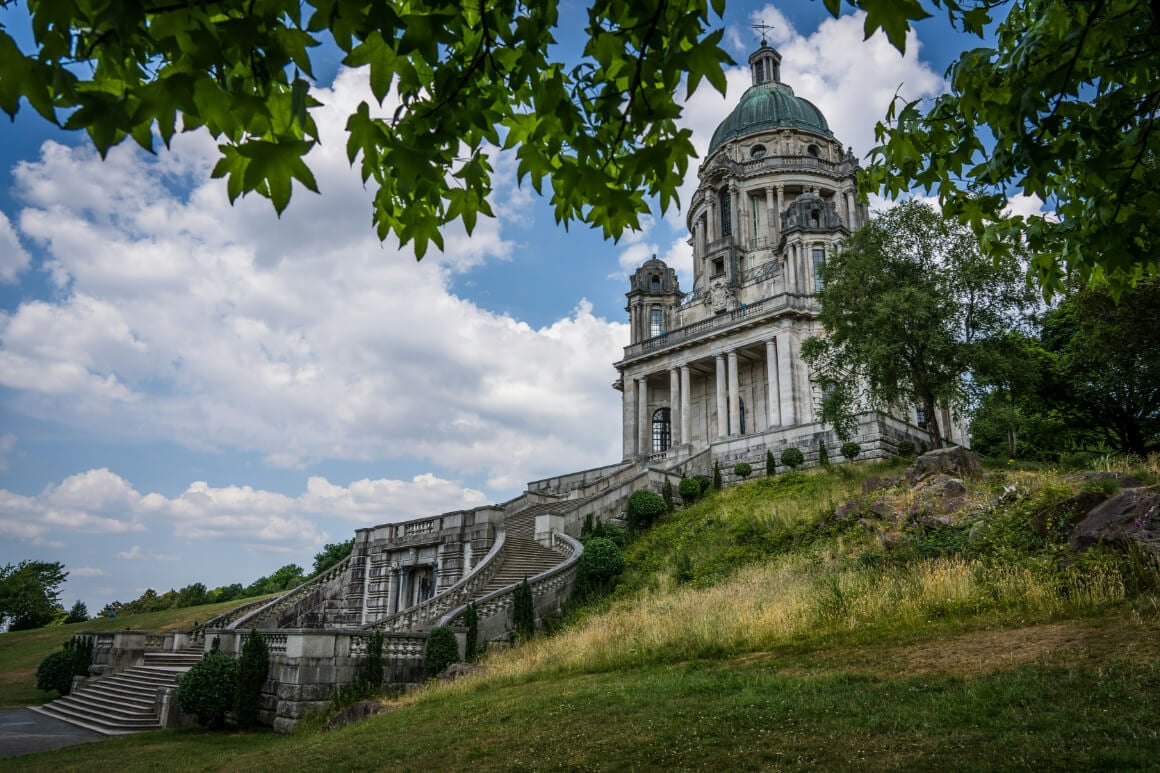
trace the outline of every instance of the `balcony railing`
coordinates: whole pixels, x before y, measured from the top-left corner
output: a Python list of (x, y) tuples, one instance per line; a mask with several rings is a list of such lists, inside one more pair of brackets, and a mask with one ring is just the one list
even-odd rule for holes
[(730, 312), (713, 316), (701, 321), (682, 327), (625, 347), (625, 359), (645, 353), (659, 350), (706, 336), (712, 333), (787, 309), (807, 310), (813, 306), (812, 299), (782, 293), (738, 308)]

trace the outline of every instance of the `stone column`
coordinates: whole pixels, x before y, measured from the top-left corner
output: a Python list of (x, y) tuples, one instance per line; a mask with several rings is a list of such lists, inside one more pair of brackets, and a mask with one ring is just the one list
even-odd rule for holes
[(805, 424), (813, 421), (814, 408), (813, 403), (813, 394), (807, 366), (800, 360), (800, 342), (796, 342), (793, 354), (795, 362), (795, 374), (797, 378), (795, 414), (799, 424)]
[(726, 367), (724, 354), (719, 354), (715, 356), (716, 374), (716, 397), (717, 419), (718, 438), (726, 438), (728, 431), (727, 419), (728, 421), (726, 393)]
[(681, 402), (680, 411), (680, 438), (683, 445), (691, 442), (691, 434), (690, 430), (691, 420), (691, 376), (688, 364), (680, 366), (680, 398)]
[(731, 207), (730, 220), (733, 238), (735, 243), (739, 243), (740, 234), (739, 203), (740, 198), (738, 188), (735, 183), (731, 183), (729, 187)]
[(638, 453), (646, 456), (652, 453), (651, 440), (651, 418), (648, 413), (648, 387), (647, 376), (639, 379), (637, 383), (638, 401), (637, 419), (639, 432), (638, 437)]
[(625, 459), (634, 458), (639, 452), (637, 448), (637, 440), (638, 436), (637, 423), (636, 380), (622, 375), (622, 425), (623, 453)]
[(388, 615), (393, 615), (399, 611), (400, 581), (401, 583), (400, 570), (396, 569), (388, 569), (387, 575), (388, 583), (387, 599)]
[(738, 372), (738, 358), (735, 350), (727, 353), (728, 371), (728, 392), (729, 414), (729, 435), (741, 435), (740, 416), (740, 402)]
[(857, 209), (855, 195), (851, 189), (846, 192), (847, 210), (847, 222), (848, 228), (852, 231), (857, 228)]
[(776, 244), (779, 224), (778, 222), (779, 214), (776, 209), (774, 195), (774, 188), (770, 186), (765, 187), (766, 197), (766, 203), (768, 212), (767, 229), (767, 236), (771, 247)]
[(708, 242), (711, 243), (717, 239), (718, 222), (717, 211), (717, 203), (715, 199), (715, 195), (711, 190), (708, 195), (707, 224), (707, 230)]
[(780, 400), (779, 396), (777, 348), (773, 339), (765, 341), (767, 368), (767, 429), (772, 429), (782, 425)]
[(677, 368), (673, 366), (670, 370), (670, 421), (671, 445), (676, 446), (684, 442), (684, 435), (679, 432), (682, 416), (680, 394), (680, 376)]
[(791, 335), (787, 332), (778, 335), (776, 345), (778, 361), (779, 400), (780, 408), (781, 426), (791, 426), (797, 423), (794, 402), (794, 392), (795, 394), (793, 352)]
[[(736, 198), (739, 208), (736, 220), (739, 230), (736, 234), (738, 247), (747, 248), (750, 242), (749, 226), (748, 197), (744, 191), (737, 190)], [(741, 204), (741, 202), (746, 202), (746, 204)]]
[(782, 184), (776, 185), (777, 195), (778, 230), (780, 230), (780, 215), (785, 209), (784, 185)]

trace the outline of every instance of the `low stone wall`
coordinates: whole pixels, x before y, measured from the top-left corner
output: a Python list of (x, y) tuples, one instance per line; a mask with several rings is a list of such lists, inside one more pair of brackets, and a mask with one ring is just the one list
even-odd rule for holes
[[(274, 630), (264, 632), (270, 652), (270, 673), (264, 688), (259, 720), (280, 732), (289, 732), (310, 712), (327, 708), (339, 688), (355, 681), (366, 658), (366, 645), (371, 632), (363, 630)], [(383, 653), (385, 686), (396, 689), (424, 681), (423, 655), (427, 634), (385, 634)], [(228, 630), (210, 630), (206, 638), (220, 637), (220, 651), (236, 656), (240, 653), (244, 633)]]

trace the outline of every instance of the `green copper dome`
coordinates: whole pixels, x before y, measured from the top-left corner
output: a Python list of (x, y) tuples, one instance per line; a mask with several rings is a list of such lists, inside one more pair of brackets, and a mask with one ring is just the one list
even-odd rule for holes
[(792, 89), (783, 83), (772, 82), (752, 87), (745, 92), (739, 103), (714, 133), (709, 149), (710, 154), (727, 141), (772, 129), (791, 128), (806, 130), (832, 137), (827, 121), (818, 108), (806, 99), (794, 96)]

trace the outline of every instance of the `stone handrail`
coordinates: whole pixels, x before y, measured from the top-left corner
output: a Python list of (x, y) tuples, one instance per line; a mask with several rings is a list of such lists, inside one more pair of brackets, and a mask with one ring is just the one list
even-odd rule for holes
[(727, 313), (713, 316), (708, 318), (625, 347), (625, 359), (644, 353), (666, 348), (677, 343), (695, 339), (746, 320), (790, 308), (806, 309), (811, 302), (804, 298), (800, 298), (783, 293), (742, 306)]
[[(559, 531), (551, 531), (552, 549), (567, 556), (565, 561), (527, 580), (531, 589), (533, 599), (565, 586), (574, 582), (580, 557), (585, 549), (579, 541)], [(514, 601), (514, 593), (520, 582), (504, 587), (473, 601), (480, 619), (503, 613), (512, 608)], [(465, 603), (447, 613), (436, 622), (436, 626), (462, 625), (461, 619), (469, 604)]]
[(205, 631), (211, 628), (227, 628), (231, 622), (240, 616), (258, 607), (270, 603), (269, 599), (261, 598), (238, 606), (212, 618), (192, 629), (189, 633), (191, 642), (204, 641)]
[(490, 580), (498, 570), (499, 565), (496, 559), (504, 545), (506, 537), (506, 528), (502, 524), (497, 527), (495, 540), (490, 550), (472, 571), (449, 588), (425, 601), (398, 612), (379, 621), (362, 625), (363, 629), (390, 632), (399, 632), (412, 630), (416, 627), (433, 621), (448, 609), (462, 603)]
[(639, 466), (634, 464), (614, 474), (593, 483), (579, 490), (579, 498), (586, 499), (620, 485), (639, 476), (641, 472)]
[(261, 618), (269, 613), (281, 611), (314, 590), (320, 585), (330, 581), (348, 570), (352, 561), (349, 555), (343, 560), (293, 589), (254, 610), (231, 621), (224, 627), (228, 629), (239, 629), (245, 626), (252, 627)]
[[(383, 640), (382, 654), (384, 659), (407, 658), (423, 658), (427, 634), (407, 634), (385, 634)], [(372, 632), (349, 632), (350, 641), (348, 654), (352, 657), (360, 657), (367, 655), (367, 644)]]

